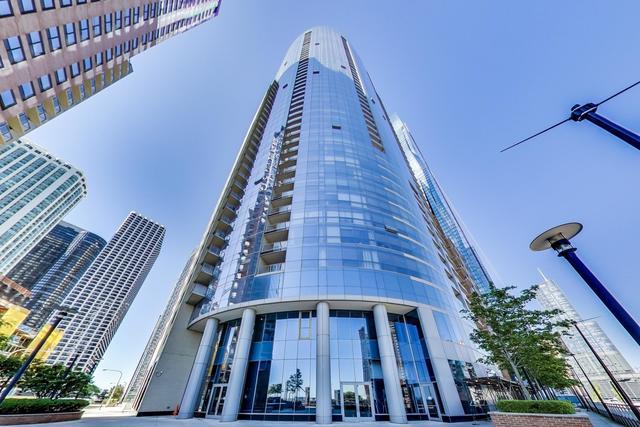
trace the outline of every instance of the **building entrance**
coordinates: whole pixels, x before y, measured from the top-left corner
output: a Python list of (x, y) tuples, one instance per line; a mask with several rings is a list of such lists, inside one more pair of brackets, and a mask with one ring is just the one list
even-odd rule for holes
[(343, 382), (341, 385), (341, 403), (343, 419), (345, 421), (357, 422), (360, 421), (374, 421), (372, 404), (371, 387), (370, 383), (352, 382)]
[(227, 389), (227, 384), (215, 384), (212, 388), (211, 396), (209, 402), (207, 414), (208, 417), (217, 417), (221, 416), (223, 407), (225, 400)]

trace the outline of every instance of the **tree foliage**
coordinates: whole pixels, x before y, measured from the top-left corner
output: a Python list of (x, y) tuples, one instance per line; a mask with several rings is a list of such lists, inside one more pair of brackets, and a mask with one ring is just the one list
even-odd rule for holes
[(569, 376), (567, 363), (565, 357), (567, 353), (559, 338), (571, 324), (567, 321), (559, 318), (560, 310), (534, 310), (525, 308), (535, 298), (538, 287), (533, 286), (524, 290), (518, 296), (511, 293), (515, 286), (500, 288), (491, 285), (488, 293), (472, 295), (469, 308), (466, 312), (466, 316), (480, 326), (471, 335), (471, 339), (488, 354), (482, 361), (497, 365), (501, 368), (513, 372), (519, 376), (523, 374), (543, 386), (554, 388), (564, 388), (576, 383)]
[(18, 369), (19, 369), (23, 362), (23, 359), (15, 356), (4, 356), (0, 355), (0, 382), (4, 383), (9, 380)]
[(63, 364), (47, 365), (35, 360), (23, 376), (19, 384), (22, 389), (34, 393), (38, 398), (51, 397), (87, 397), (91, 396), (94, 390), (92, 386), (92, 376), (82, 372), (69, 370)]

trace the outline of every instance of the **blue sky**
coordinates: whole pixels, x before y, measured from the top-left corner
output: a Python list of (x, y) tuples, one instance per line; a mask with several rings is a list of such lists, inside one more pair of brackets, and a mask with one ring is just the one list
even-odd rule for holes
[[(411, 129), (431, 167), (502, 284), (528, 286), (539, 281), (537, 267), (561, 285), (584, 318), (600, 316), (598, 320), (636, 367), (640, 367), (640, 356), (637, 347), (564, 261), (549, 253), (532, 253), (527, 247), (532, 238), (549, 227), (568, 221), (582, 221), (586, 229), (574, 241), (583, 259), (636, 318), (640, 319), (639, 279), (636, 272), (638, 232), (640, 153), (590, 124), (571, 122), (516, 150), (502, 154), (498, 150), (565, 117), (573, 104), (599, 100), (640, 78), (640, 33), (636, 32), (640, 5), (632, 1), (531, 2), (495, 1), (405, 1), (327, 0), (320, 2), (299, 1), (225, 0), (219, 17), (132, 59), (134, 73), (31, 134), (31, 140), (85, 171), (90, 194), (66, 219), (108, 239), (131, 209), (165, 224), (167, 232), (162, 253), (105, 355), (96, 375), (97, 384), (107, 387), (118, 375), (100, 369), (121, 369), (130, 377), (151, 331), (190, 252), (197, 245), (247, 127), (290, 42), (308, 27), (327, 24), (346, 35), (362, 58), (388, 110), (397, 112)], [(623, 124), (640, 131), (640, 87), (604, 105), (599, 112)]]

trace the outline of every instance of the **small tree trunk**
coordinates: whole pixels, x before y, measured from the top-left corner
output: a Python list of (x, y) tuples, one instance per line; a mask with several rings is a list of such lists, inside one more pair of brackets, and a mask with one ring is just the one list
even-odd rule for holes
[(522, 390), (522, 392), (527, 400), (531, 400), (531, 396), (527, 388), (524, 384), (522, 380), (522, 377), (517, 367), (507, 352), (505, 350), (504, 354), (517, 378), (517, 381), (520, 386)]

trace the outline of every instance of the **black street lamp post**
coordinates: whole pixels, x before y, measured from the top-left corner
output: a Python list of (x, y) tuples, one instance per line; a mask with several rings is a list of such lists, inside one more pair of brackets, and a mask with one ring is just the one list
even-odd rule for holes
[(565, 258), (582, 278), (636, 342), (640, 345), (640, 327), (634, 319), (578, 257), (576, 254), (576, 248), (572, 246), (569, 240), (575, 236), (582, 230), (583, 226), (578, 223), (568, 223), (549, 229), (534, 239), (530, 245), (530, 249), (534, 251), (540, 251), (552, 248), (558, 252), (558, 256)]
[(576, 105), (572, 107), (571, 118), (574, 121), (578, 122), (584, 120), (586, 120), (596, 125), (601, 128), (626, 142), (640, 151), (640, 136), (621, 126), (611, 121), (605, 117), (597, 113), (597, 109), (598, 105), (593, 103), (588, 103), (583, 105)]

